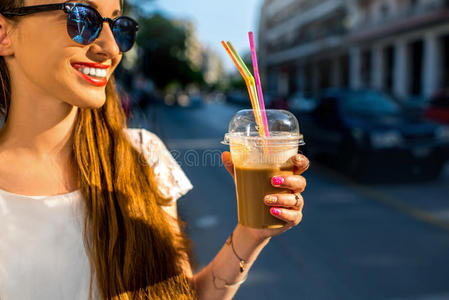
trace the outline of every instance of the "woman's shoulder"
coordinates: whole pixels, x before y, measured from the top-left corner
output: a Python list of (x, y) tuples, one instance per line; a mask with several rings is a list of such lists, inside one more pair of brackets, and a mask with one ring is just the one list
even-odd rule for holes
[(138, 145), (151, 143), (152, 144), (159, 144), (157, 145), (163, 144), (163, 143), (159, 137), (154, 133), (144, 128), (125, 128), (124, 131), (130, 139), (130, 141)]
[(126, 131), (132, 144), (142, 153), (146, 160), (146, 161), (151, 167), (156, 179), (159, 183), (158, 188), (163, 197), (175, 200), (189, 191), (193, 187), (190, 181), (175, 158), (162, 141), (155, 133), (143, 128), (127, 128)]
[(154, 133), (144, 128), (126, 128), (125, 131), (132, 145), (147, 158), (148, 162), (152, 165), (156, 161), (166, 157), (171, 154), (170, 153), (161, 139)]

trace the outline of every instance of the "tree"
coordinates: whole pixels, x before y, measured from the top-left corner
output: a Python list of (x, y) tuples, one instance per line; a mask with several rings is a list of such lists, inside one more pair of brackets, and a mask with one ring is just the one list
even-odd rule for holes
[(175, 83), (184, 86), (190, 83), (204, 84), (203, 74), (198, 70), (194, 70), (191, 63), (186, 55), (186, 42), (188, 35), (186, 27), (179, 23), (169, 19), (159, 14), (148, 14), (144, 12), (143, 5), (148, 3), (148, 1), (134, 0), (130, 1), (128, 0), (125, 4), (126, 11), (137, 16), (139, 24), (139, 29), (137, 37), (137, 45), (140, 49), (138, 71), (140, 71), (147, 77), (151, 79), (159, 89), (164, 89), (168, 84)]
[(150, 17), (142, 18), (139, 20), (141, 31), (140, 29), (137, 39), (138, 46), (142, 49), (142, 58), (141, 71), (155, 82), (156, 86), (160, 88), (164, 88), (169, 84), (175, 82), (183, 86), (190, 83), (203, 83), (202, 73), (192, 70), (191, 65), (186, 55), (186, 44), (187, 34), (185, 28), (166, 18), (158, 14), (156, 14)]

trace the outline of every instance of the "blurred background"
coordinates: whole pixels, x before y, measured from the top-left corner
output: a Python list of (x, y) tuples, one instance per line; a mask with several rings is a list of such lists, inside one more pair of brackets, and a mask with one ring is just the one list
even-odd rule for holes
[(196, 272), (209, 263), (222, 246), (237, 222), (237, 212), (234, 184), (222, 165), (219, 154), (228, 148), (220, 144), (231, 118), (239, 109), (250, 108), (250, 101), (243, 80), (220, 44), (221, 40), (230, 40), (252, 69), (247, 31), (255, 32), (266, 107), (291, 110), (298, 119), (307, 145), (300, 148), (311, 160), (311, 168), (305, 175), (308, 180), (303, 221), (299, 227), (272, 239), (260, 257), (234, 299), (407, 299), (432, 300), (449, 299), (449, 116), (449, 0), (252, 0), (204, 1), (156, 0), (150, 1), (128, 0), (127, 12), (138, 19), (140, 24), (136, 47), (125, 56), (116, 74), (124, 108), (129, 118), (129, 127), (143, 127), (159, 135), (194, 185), (194, 189), (179, 200), (180, 217), (188, 223), (187, 231), (193, 242)]

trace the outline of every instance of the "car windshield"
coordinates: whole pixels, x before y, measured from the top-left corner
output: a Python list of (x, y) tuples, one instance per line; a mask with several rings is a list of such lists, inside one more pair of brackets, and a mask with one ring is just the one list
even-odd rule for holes
[(397, 114), (400, 110), (400, 106), (396, 103), (391, 98), (384, 94), (378, 92), (368, 91), (362, 91), (358, 92), (350, 92), (345, 95), (342, 107), (345, 111), (353, 113), (359, 113), (382, 114)]

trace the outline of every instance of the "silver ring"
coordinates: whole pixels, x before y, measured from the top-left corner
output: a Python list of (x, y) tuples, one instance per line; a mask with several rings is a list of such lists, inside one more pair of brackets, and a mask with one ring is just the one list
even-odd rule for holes
[(294, 195), (296, 200), (295, 206), (298, 207), (299, 207), (300, 198), (298, 194), (295, 193)]

